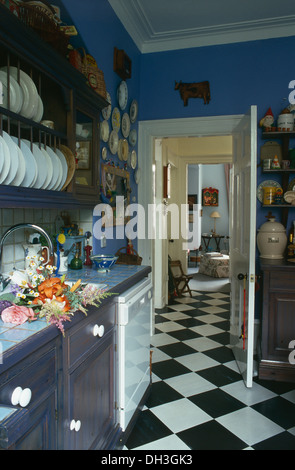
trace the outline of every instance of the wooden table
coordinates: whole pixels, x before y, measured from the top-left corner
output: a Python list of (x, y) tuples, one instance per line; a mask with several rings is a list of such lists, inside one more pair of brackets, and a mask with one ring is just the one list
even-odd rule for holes
[(202, 239), (204, 243), (206, 253), (209, 249), (209, 247), (211, 239), (214, 239), (215, 241), (216, 247), (216, 251), (220, 251), (220, 242), (224, 237), (225, 236), (214, 234), (206, 234), (202, 235)]

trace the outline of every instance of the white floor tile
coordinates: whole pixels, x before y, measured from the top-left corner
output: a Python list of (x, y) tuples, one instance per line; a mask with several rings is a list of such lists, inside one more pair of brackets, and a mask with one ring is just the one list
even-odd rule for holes
[(159, 362), (166, 360), (169, 360), (171, 357), (159, 349), (157, 348), (152, 349), (152, 362), (153, 364)]
[(169, 335), (165, 333), (159, 333), (152, 336), (151, 337), (151, 344), (156, 347), (174, 343), (178, 342), (178, 340)]
[(200, 376), (194, 373), (185, 374), (164, 380), (169, 385), (185, 397), (193, 396), (193, 395), (215, 389), (217, 387)]
[(220, 333), (222, 333), (225, 331), (215, 326), (209, 324), (205, 324), (203, 325), (192, 327), (190, 329), (195, 332), (203, 336), (208, 336)]
[[(293, 390), (284, 394), (282, 394), (282, 397), (286, 399), (295, 404), (295, 390)], [(295, 383), (294, 386), (295, 388)]]
[(183, 341), (183, 343), (184, 343), (200, 352), (220, 347), (220, 343), (217, 342), (209, 338), (205, 337), (201, 337), (199, 338), (195, 338)]
[(176, 357), (175, 360), (183, 365), (192, 371), (198, 372), (198, 371), (217, 366), (220, 363), (205, 355), (200, 352), (196, 352), (198, 353)]
[(245, 442), (250, 446), (261, 441), (269, 438), (285, 430), (275, 423), (251, 408), (246, 407), (239, 410), (216, 419), (216, 421), (223, 425), (227, 429)]
[(171, 321), (167, 322), (159, 323), (157, 323), (156, 328), (161, 331), (164, 332), (168, 332), (184, 329), (185, 327), (175, 322)]
[(188, 318), (190, 318), (190, 316), (182, 312), (176, 311), (175, 312), (171, 312), (166, 314), (162, 314), (161, 317), (163, 317), (167, 319), (172, 321), (176, 321)]
[(208, 414), (195, 405), (189, 400), (185, 398), (179, 400), (171, 402), (152, 408), (151, 410), (172, 432), (176, 433), (197, 425), (201, 424), (208, 421), (213, 419)]
[(225, 320), (224, 319), (224, 318), (218, 316), (211, 313), (212, 314), (203, 315), (199, 316), (198, 319), (200, 321), (205, 322), (203, 323), (214, 324)]
[(258, 384), (254, 383), (252, 388), (247, 388), (242, 380), (237, 382), (221, 387), (222, 390), (239, 400), (243, 403), (250, 406), (257, 403), (267, 400), (276, 396), (276, 394)]
[(186, 311), (193, 310), (195, 307), (193, 305), (179, 304), (172, 304), (174, 305), (169, 305), (169, 308), (176, 311), (181, 311), (185, 312)]
[(200, 311), (202, 311), (209, 314), (216, 314), (225, 312), (227, 311), (223, 308), (216, 306), (211, 306), (207, 307), (200, 307)]
[(174, 434), (170, 435), (161, 439), (150, 442), (147, 444), (138, 447), (132, 450), (190, 450), (190, 447), (189, 447), (179, 438)]

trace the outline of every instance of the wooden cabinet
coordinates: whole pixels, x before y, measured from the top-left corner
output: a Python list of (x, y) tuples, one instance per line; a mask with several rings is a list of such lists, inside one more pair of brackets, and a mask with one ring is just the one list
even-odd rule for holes
[(5, 421), (0, 423), (0, 449), (40, 450), (57, 449), (57, 422), (55, 418), (55, 410), (57, 410), (58, 386), (58, 351), (60, 343), (59, 339), (50, 342), (3, 372), (0, 376), (0, 404), (15, 410)]
[[(282, 147), (282, 157), (284, 160), (288, 160), (289, 146), (290, 138), (295, 138), (295, 132), (263, 132), (263, 139), (267, 139), (271, 140), (278, 139), (281, 141)], [(288, 189), (289, 179), (291, 174), (295, 175), (295, 168), (283, 169), (266, 169), (268, 170), (262, 168), (263, 173), (268, 175), (269, 178), (273, 175), (277, 175), (281, 176), (281, 182), (284, 194)], [(282, 213), (281, 217), (283, 225), (286, 227), (287, 226), (288, 216), (289, 209), (295, 207), (283, 201), (283, 203), (279, 205), (274, 204), (268, 205), (263, 205), (263, 207), (271, 209), (272, 207), (276, 207), (281, 209)]]
[[(108, 104), (103, 97), (94, 92), (87, 84), (84, 75), (77, 71), (65, 58), (46, 43), (32, 30), (22, 23), (0, 3), (0, 70), (4, 67), (12, 74), (12, 70), (16, 71), (16, 79), (19, 83), (21, 79), (20, 73), (24, 72), (32, 80), (41, 99), (44, 111), (41, 119), (54, 121), (54, 129), (49, 128), (39, 122), (35, 115), (12, 107), (12, 94), (4, 106), (0, 106), (0, 136), (3, 130), (18, 139), (25, 139), (40, 146), (49, 146), (54, 150), (61, 145), (67, 146), (72, 153), (74, 164), (77, 156), (77, 168), (72, 182), (65, 191), (58, 191), (51, 188), (13, 186), (9, 184), (0, 184), (0, 207), (62, 207), (63, 209), (79, 207), (92, 207), (99, 202), (99, 121), (100, 111)], [(11, 86), (9, 80), (5, 84), (7, 91)]]
[(64, 401), (63, 432), (64, 441), (61, 447), (69, 450), (104, 449), (110, 449), (119, 429), (116, 413), (115, 349), (116, 337), (116, 305), (112, 303), (99, 309), (95, 309), (90, 312), (89, 318), (85, 319), (76, 326), (67, 331), (64, 343)]
[(295, 382), (295, 365), (290, 363), (289, 356), (291, 351), (289, 345), (295, 338), (295, 267), (292, 263), (278, 260), (261, 261), (261, 268), (263, 275), (263, 300), (261, 322), (260, 358), (259, 363), (259, 378), (282, 381)]

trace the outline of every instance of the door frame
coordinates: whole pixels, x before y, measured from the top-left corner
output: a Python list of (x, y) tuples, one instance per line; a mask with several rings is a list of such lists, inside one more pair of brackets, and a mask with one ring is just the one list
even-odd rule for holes
[[(159, 138), (178, 137), (190, 137), (219, 136), (232, 135), (234, 130), (241, 120), (244, 115), (227, 115), (223, 116), (216, 116), (160, 120), (146, 121), (139, 121), (138, 128), (138, 167), (141, 172), (141, 179), (138, 186), (138, 204), (146, 208), (153, 203), (153, 179), (154, 147), (155, 139)], [(154, 267), (153, 250), (153, 240), (146, 237), (142, 239), (138, 239), (138, 251), (143, 259), (142, 264), (148, 265)], [(145, 209), (145, 225), (147, 228), (149, 221), (149, 211)], [(204, 163), (201, 159), (191, 163)], [(221, 161), (215, 161), (211, 163), (226, 163)]]

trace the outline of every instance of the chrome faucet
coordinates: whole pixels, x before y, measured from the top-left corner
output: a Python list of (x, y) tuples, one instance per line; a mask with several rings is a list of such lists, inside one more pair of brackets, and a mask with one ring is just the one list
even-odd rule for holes
[[(8, 229), (3, 235), (0, 240), (0, 270), (1, 272), (2, 261), (3, 247), (4, 243), (8, 236), (14, 232), (15, 231), (22, 228), (31, 228), (42, 234), (46, 239), (48, 243), (49, 253), (50, 257), (54, 255), (54, 249), (53, 244), (49, 236), (45, 230), (38, 226), (33, 224), (25, 223), (21, 223), (13, 226)], [(9, 280), (5, 280), (2, 274), (0, 272), (0, 291), (1, 293), (9, 282)]]

